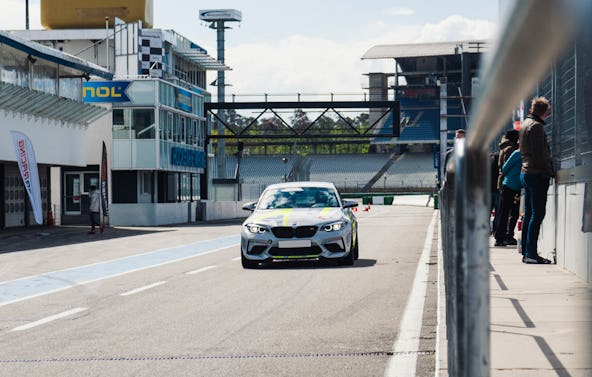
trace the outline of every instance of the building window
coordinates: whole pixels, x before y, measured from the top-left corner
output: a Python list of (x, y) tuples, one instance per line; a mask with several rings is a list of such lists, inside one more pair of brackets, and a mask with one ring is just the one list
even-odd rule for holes
[(168, 173), (166, 176), (167, 187), (166, 190), (166, 202), (177, 202), (178, 200), (179, 186), (179, 181), (178, 174), (176, 173)]
[(132, 109), (133, 136), (137, 139), (155, 139), (155, 130), (154, 109)]
[(198, 174), (193, 174), (191, 175), (192, 185), (192, 201), (199, 200), (200, 200), (201, 196), (200, 187), (200, 175)]
[(141, 175), (141, 194), (150, 195), (152, 194), (152, 173), (150, 172), (142, 172)]
[(189, 201), (191, 198), (191, 174), (187, 173), (180, 174), (181, 178), (181, 198), (180, 196), (181, 201)]
[(130, 131), (129, 112), (123, 109), (113, 109), (112, 114), (113, 119), (112, 120), (112, 125), (113, 139), (130, 139)]

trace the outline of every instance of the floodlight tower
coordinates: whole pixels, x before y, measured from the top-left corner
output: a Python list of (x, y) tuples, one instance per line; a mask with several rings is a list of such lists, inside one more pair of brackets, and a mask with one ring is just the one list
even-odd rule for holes
[[(225, 60), (225, 41), (224, 37), (225, 29), (231, 28), (224, 25), (227, 22), (239, 22), (243, 19), (240, 10), (230, 9), (211, 9), (209, 10), (199, 10), (199, 16), (200, 20), (211, 22), (209, 27), (217, 30), (217, 60), (224, 64)], [(217, 157), (218, 177), (225, 178), (225, 139), (220, 137), (217, 140)], [(223, 69), (217, 72), (217, 102), (221, 103), (225, 102), (225, 73)], [(218, 135), (224, 135), (224, 128), (225, 114), (223, 110), (219, 110), (218, 115), (221, 121), (217, 122)]]

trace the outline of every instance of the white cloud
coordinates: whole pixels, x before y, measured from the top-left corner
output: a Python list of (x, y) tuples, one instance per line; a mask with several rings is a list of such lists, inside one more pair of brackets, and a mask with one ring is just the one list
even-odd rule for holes
[(386, 11), (387, 14), (397, 16), (407, 16), (414, 15), (416, 11), (410, 8), (402, 7), (399, 7), (395, 8), (391, 8)]
[(351, 43), (293, 35), (276, 43), (264, 43), (244, 44), (227, 48), (226, 61), (234, 70), (226, 73), (227, 82), (233, 86), (226, 90), (227, 94), (261, 94), (265, 92), (273, 94), (320, 93), (361, 93), (367, 79), (363, 74), (371, 72), (393, 72), (393, 59), (369, 60), (361, 61), (361, 56), (369, 49), (378, 44), (413, 43), (493, 38), (497, 26), (492, 22), (480, 20), (472, 20), (459, 16), (451, 16), (435, 24), (401, 26), (384, 23), (375, 23), (369, 29), (375, 37)]
[(227, 62), (234, 70), (227, 73), (227, 82), (233, 85), (227, 92), (249, 94), (266, 92), (271, 93), (299, 93), (362, 92), (361, 88), (363, 67), (359, 59), (364, 51), (353, 45), (348, 45), (319, 38), (312, 38), (294, 35), (275, 44), (262, 43), (254, 44), (245, 44), (227, 49)]
[(493, 22), (481, 20), (471, 20), (458, 15), (453, 15), (448, 17), (440, 22), (435, 24), (429, 23), (423, 26), (420, 33), (415, 42), (428, 42), (453, 41), (467, 39), (484, 39), (493, 38), (497, 30), (497, 26)]

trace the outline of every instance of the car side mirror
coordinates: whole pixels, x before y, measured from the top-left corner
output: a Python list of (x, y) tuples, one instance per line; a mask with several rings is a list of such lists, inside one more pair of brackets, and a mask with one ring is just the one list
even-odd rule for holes
[(357, 201), (349, 200), (343, 200), (343, 208), (351, 208), (359, 206)]
[(254, 211), (256, 206), (257, 202), (248, 202), (250, 203), (245, 203), (242, 207), (243, 210)]

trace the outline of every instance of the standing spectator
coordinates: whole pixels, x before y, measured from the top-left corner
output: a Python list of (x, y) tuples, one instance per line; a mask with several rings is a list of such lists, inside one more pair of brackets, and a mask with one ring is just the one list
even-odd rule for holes
[[(460, 139), (465, 138), (465, 130), (463, 129), (457, 129), (455, 132), (455, 139)], [(454, 152), (454, 146), (447, 150), (445, 158), (445, 168), (448, 163), (449, 159), (453, 154)]]
[(490, 234), (494, 234), (498, 224), (499, 216), (499, 206), (500, 192), (497, 187), (497, 184), (499, 172), (498, 162), (499, 160), (499, 153), (495, 152), (490, 154), (491, 179), (490, 181), (491, 203), (490, 213), (494, 211), (494, 217), (492, 225), (491, 224)]
[(502, 188), (499, 209), (499, 219), (498, 226), (495, 232), (495, 246), (517, 245), (517, 241), (514, 237), (514, 230), (518, 219), (520, 199), (520, 192), (522, 185), (520, 181), (520, 176), (522, 161), (520, 151), (518, 148), (511, 154), (502, 167), (502, 172), (504, 176), (502, 183)]
[(523, 262), (530, 264), (548, 264), (552, 261), (539, 256), (537, 246), (541, 223), (545, 216), (547, 193), (550, 183), (550, 178), (554, 177), (554, 171), (549, 147), (544, 129), (545, 119), (549, 116), (551, 108), (548, 100), (544, 97), (536, 97), (532, 99), (529, 114), (521, 126), (519, 146), (522, 157), (521, 181), (525, 189), (525, 211), (522, 232), (522, 238)]
[[(508, 130), (502, 137), (499, 146), (499, 151), (497, 165), (498, 172), (497, 170), (496, 188), (499, 194), (497, 195), (501, 195), (503, 188), (504, 172), (503, 174), (502, 168), (509, 157), (518, 147), (519, 132), (515, 130)], [(493, 230), (494, 234), (499, 222), (499, 216), (501, 211), (500, 204), (498, 200), (495, 214)]]
[(89, 194), (90, 202), (89, 210), (90, 212), (90, 217), (91, 229), (87, 234), (95, 234), (95, 227), (100, 225), (99, 224), (100, 198), (100, 194), (95, 185), (91, 185)]
[(497, 182), (497, 186), (498, 190), (502, 191), (504, 175), (502, 169), (503, 166), (513, 152), (518, 149), (519, 136), (519, 132), (516, 130), (508, 130), (502, 138), (499, 145), (499, 156), (498, 165), (499, 173)]

